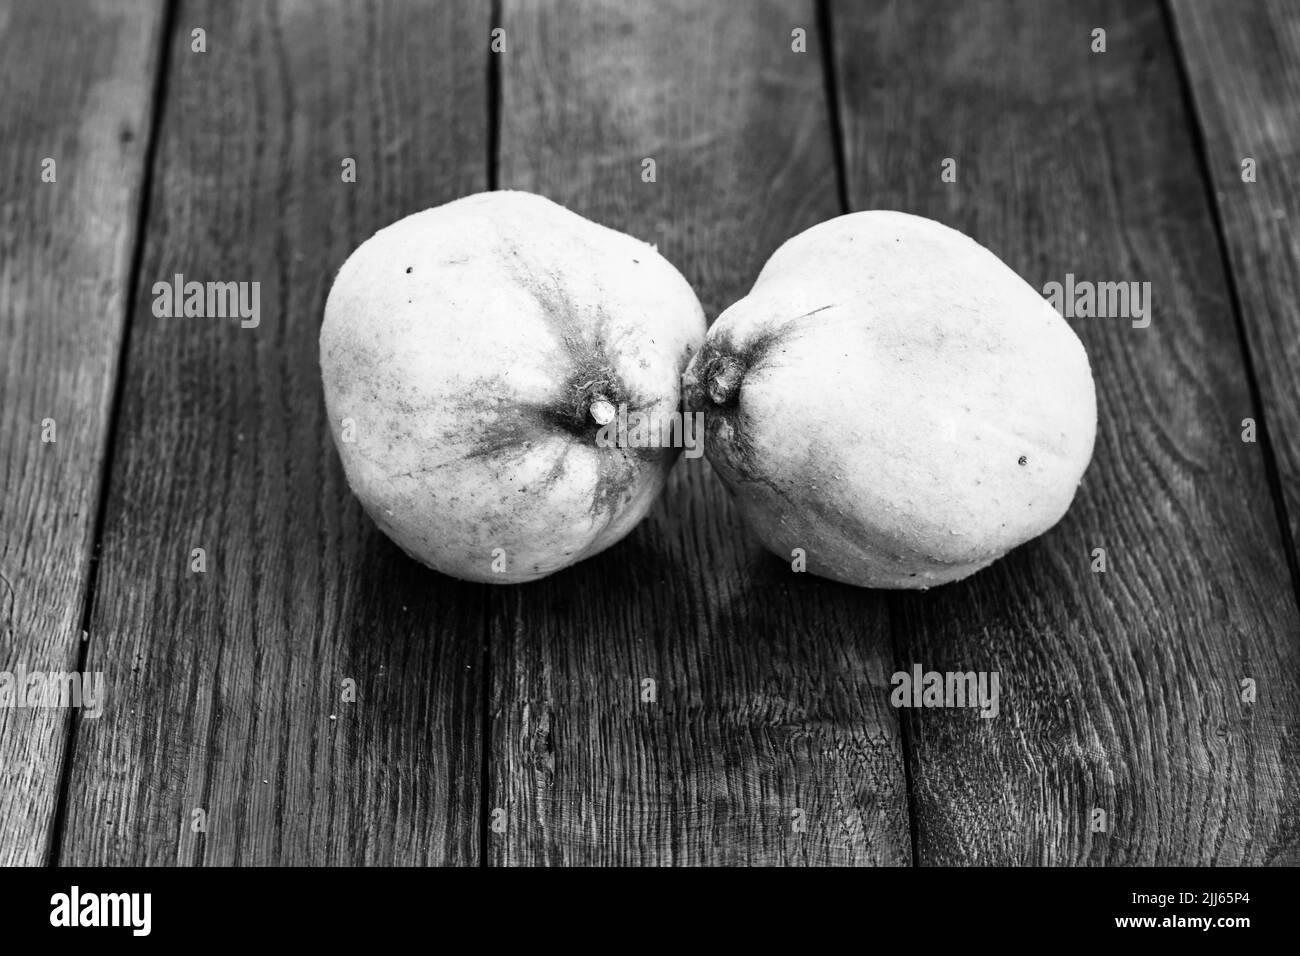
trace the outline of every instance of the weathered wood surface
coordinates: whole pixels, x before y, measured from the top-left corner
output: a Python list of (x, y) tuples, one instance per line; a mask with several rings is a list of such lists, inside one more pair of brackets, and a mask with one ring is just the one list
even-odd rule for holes
[[(488, 860), (498, 864), (909, 863), (911, 856), (899, 725), (886, 700), (891, 646), (881, 597), (793, 573), (747, 537), (723, 490), (702, 459), (682, 462), (654, 514), (626, 540), (601, 556), (535, 584), (492, 591), (490, 805), (504, 811), (505, 831), (489, 833)], [(813, 3), (523, 3), (504, 4), (507, 52), (501, 55), (500, 184), (543, 193), (598, 221), (656, 243), (693, 283), (710, 318), (745, 293), (765, 258), (788, 236), (838, 212), (834, 158)], [(808, 53), (793, 52), (791, 30), (808, 31)], [(642, 702), (642, 680), (656, 681), (657, 702)], [(655, 183), (641, 179), (645, 158), (655, 160)]]
[[(20, 3), (0, 5), (0, 68), (5, 80), (0, 111), (0, 435), (0, 672), (76, 671), (81, 653), (82, 623), (126, 305), (159, 46), (160, 4), (145, 1), (112, 6)], [(56, 816), (71, 709), (0, 709), (0, 866), (45, 863)], [(53, 160), (53, 182), (42, 181), (45, 159)], [(53, 443), (42, 442), (46, 419), (53, 420)]]
[[(1267, 445), (1276, 459), (1293, 551), (1300, 546), (1300, 307), (1300, 99), (1300, 6), (1288, 2), (1238, 3), (1176, 0), (1170, 7), (1194, 101), (1207, 159), (1207, 174), (1213, 184), (1238, 300), (1267, 424)], [(1290, 787), (1300, 784), (1299, 768)]]
[[(112, 691), (104, 717), (80, 722), (61, 860), (65, 864), (413, 864), (477, 862), (479, 837), (484, 590), (429, 573), (399, 554), (361, 512), (346, 486), (326, 424), (317, 363), (317, 335), (328, 287), (346, 255), (376, 229), (407, 213), (486, 187), (486, 7), (478, 3), (214, 2), (181, 4), (175, 18), (140, 282), (125, 361), (125, 383), (90, 633), (89, 667), (105, 671)], [(155, 317), (151, 286), (178, 273), (197, 281), (260, 281), (261, 324), (249, 329), (232, 319)], [(342, 158), (356, 158), (357, 183), (341, 182)], [(206, 548), (207, 573), (191, 572), (194, 548)], [(207, 53), (191, 52), (194, 28), (206, 29)], [(356, 680), (357, 703), (341, 703), (342, 682)], [(206, 813), (206, 830), (196, 833), (196, 809)]]
[[(57, 834), (68, 711), (0, 711), (0, 863), (218, 864), (489, 863), (1300, 863), (1300, 619), (1285, 554), (1300, 517), (1294, 197), (1300, 26), (1284, 4), (1153, 3), (831, 4), (827, 36), (812, 0), (719, 3), (507, 0), (495, 21), (487, 3), (179, 2), (163, 76), (160, 5), (17, 4), (0, 7), (0, 57), (9, 86), (0, 119), (0, 669), (102, 670), (110, 684), (103, 718), (77, 718)], [(755, 544), (704, 461), (683, 461), (651, 518), (612, 551), (539, 583), (503, 589), (462, 584), (421, 569), (385, 541), (347, 491), (323, 415), (315, 343), (327, 288), (346, 254), (385, 222), (489, 185), (531, 189), (657, 244), (697, 288), (710, 319), (746, 291), (767, 255), (788, 236), (841, 211), (834, 124), (842, 128), (848, 204), (925, 213), (975, 235), (1038, 287), (1051, 280), (1151, 281), (1155, 314), (1145, 330), (1123, 319), (1073, 318), (1094, 363), (1101, 421), (1095, 461), (1060, 527), (969, 581), (915, 596), (861, 591), (795, 573)], [(1002, 713), (892, 710), (888, 675), (917, 663), (934, 670), (998, 670)], [(180, 272), (191, 280), (260, 281), (261, 324), (153, 315), (151, 285)], [(500, 77), (499, 166), (490, 159), (492, 75)], [(145, 170), (156, 79), (163, 90), (157, 154)], [(1244, 417), (1267, 419), (1268, 442), (1241, 442)], [(40, 159), (58, 160), (58, 184), (40, 183)], [(491, 26), (505, 28), (505, 51), (488, 56)], [(44, 417), (59, 422), (56, 445), (39, 443)], [(123, 392), (115, 433), (111, 421), (119, 359)], [(340, 161), (357, 159), (358, 182), (341, 182)], [(1239, 178), (1245, 156), (1259, 161), (1257, 183)], [(191, 572), (191, 549), (206, 548), (207, 572)], [(208, 53), (190, 51), (194, 28), (207, 30)], [(1090, 52), (1094, 29), (1107, 30), (1107, 52)], [(1106, 549), (1108, 571), (1092, 572), (1093, 548)], [(1258, 700), (1242, 702), (1242, 679), (1258, 682)], [(824, 52), (839, 110), (827, 104)], [(90, 594), (89, 643), (78, 642)]]
[[(1095, 456), (1073, 508), (1059, 528), (962, 584), (888, 600), (900, 660), (939, 670), (1000, 671), (1003, 712), (993, 721), (950, 709), (906, 712), (918, 853), (921, 864), (1260, 864), (1300, 860), (1296, 780), (1300, 756), (1300, 625), (1260, 446), (1242, 443), (1240, 421), (1254, 413), (1210, 209), (1181, 95), (1175, 52), (1157, 3), (1064, 3), (834, 4), (832, 17), (851, 206), (910, 210), (958, 227), (988, 246), (1037, 287), (1070, 273), (1090, 281), (1150, 281), (1154, 305), (1151, 327), (1136, 330), (1127, 319), (1072, 319), (1089, 352), (1098, 386), (1099, 432)], [(1242, 679), (1258, 681), (1258, 703), (1242, 703)], [(943, 159), (957, 159), (957, 182), (940, 181)], [(1093, 548), (1106, 549), (1108, 571), (1090, 571)], [(1093, 808), (1107, 812), (1107, 833), (1091, 832)], [(1089, 50), (1095, 28), (1107, 30), (1106, 53)]]

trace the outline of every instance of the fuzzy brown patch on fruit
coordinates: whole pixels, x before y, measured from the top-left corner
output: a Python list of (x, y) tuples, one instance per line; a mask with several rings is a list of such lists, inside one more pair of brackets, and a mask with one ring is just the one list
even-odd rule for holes
[(767, 333), (737, 348), (728, 336), (723, 335), (707, 341), (692, 361), (683, 377), (683, 405), (690, 412), (703, 412), (706, 447), (726, 447), (729, 451), (723, 456), (711, 456), (712, 461), (725, 461), (734, 469), (736, 479), (750, 480), (761, 471), (755, 465), (755, 451), (749, 439), (752, 429), (743, 405), (743, 390), (746, 377), (763, 363), (779, 341), (777, 333)]
[(624, 454), (616, 454), (623, 449), (609, 449), (615, 454), (602, 454), (598, 460), (597, 480), (593, 491), (590, 512), (594, 518), (604, 517), (608, 525), (620, 511), (623, 505), (630, 501), (635, 492), (637, 466), (632, 458)]
[(453, 402), (447, 410), (451, 420), (478, 423), (472, 435), (473, 447), (464, 457), (468, 459), (485, 459), (502, 455), (517, 456), (525, 453), (530, 442), (535, 440), (545, 420), (539, 409), (515, 403), (508, 398), (508, 387), (504, 381), (497, 380), (483, 383), (469, 394)]
[[(589, 305), (580, 305), (567, 286), (564, 271), (539, 256), (534, 256), (519, 243), (502, 235), (503, 253), (501, 260), (510, 271), (514, 282), (536, 300), (544, 321), (564, 348), (576, 358), (603, 350), (602, 343), (608, 332), (609, 318), (601, 308), (594, 317), (588, 315)], [(573, 255), (584, 254), (588, 261), (598, 257), (593, 250), (573, 250)]]
[(760, 451), (751, 440), (753, 428), (748, 416), (741, 409), (733, 409), (704, 414), (706, 448), (726, 448), (726, 453), (709, 457), (716, 471), (735, 481), (757, 482), (772, 487), (774, 492), (780, 492), (771, 481), (763, 477), (765, 471), (761, 466)]
[[(528, 454), (530, 445), (549, 432), (558, 431), (567, 434), (562, 450), (532, 493), (544, 495), (563, 480), (569, 467), (569, 455), (580, 445), (588, 444), (597, 452), (596, 473), (589, 512), (595, 520), (612, 521), (636, 493), (641, 460), (659, 461), (665, 469), (678, 449), (607, 447), (598, 447), (594, 439), (600, 427), (590, 415), (590, 403), (599, 395), (615, 404), (627, 400), (628, 394), (619, 381), (611, 376), (589, 378), (585, 370), (573, 375), (561, 401), (547, 405), (519, 405), (498, 396), (493, 403), (493, 415), (478, 419), (483, 422), (475, 436), (475, 449), (465, 457), (490, 459), (499, 456), (515, 458)], [(517, 507), (533, 507), (521, 500)], [(484, 406), (480, 400), (478, 407), (480, 414)]]
[(693, 390), (692, 401), (695, 410), (706, 411), (734, 407), (739, 403), (745, 377), (752, 371), (760, 367), (782, 337), (777, 332), (766, 332), (738, 347), (726, 336), (719, 336), (716, 341), (707, 341), (688, 368), (688, 374), (692, 379), (686, 386)]

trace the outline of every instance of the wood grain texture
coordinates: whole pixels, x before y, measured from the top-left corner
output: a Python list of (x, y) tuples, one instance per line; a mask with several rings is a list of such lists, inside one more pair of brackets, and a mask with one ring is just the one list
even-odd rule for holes
[[(1249, 346), (1272, 450), (1276, 458), (1293, 551), (1300, 547), (1300, 309), (1300, 236), (1296, 235), (1300, 217), (1300, 7), (1293, 3), (1265, 2), (1249, 5), (1180, 1), (1169, 5), (1194, 101)], [(1254, 160), (1254, 182), (1243, 181), (1243, 160)]]
[[(484, 187), (486, 175), (486, 11), (478, 3), (239, 2), (183, 3), (176, 15), (138, 300), (134, 303), (122, 408), (91, 627), (90, 668), (104, 671), (111, 689), (104, 717), (79, 722), (62, 860), (66, 864), (470, 864), (478, 857), (484, 591), (422, 570), (386, 541), (350, 496), (327, 428), (318, 372), (317, 334), (329, 285), (347, 254), (379, 227), (401, 216)], [(261, 320), (256, 329), (222, 318), (158, 318), (153, 311), (152, 286), (178, 273), (197, 281), (260, 282)], [(342, 158), (356, 158), (357, 183), (341, 182)], [(191, 30), (206, 29), (207, 53), (191, 52)], [(207, 572), (191, 571), (194, 548), (207, 549)], [(357, 702), (341, 702), (344, 680), (356, 680)], [(206, 830), (194, 829), (198, 809), (206, 813)]]
[[(1090, 281), (1150, 281), (1155, 306), (1149, 329), (1119, 318), (1070, 320), (1089, 351), (1098, 388), (1099, 432), (1094, 459), (1071, 511), (1056, 529), (964, 583), (890, 600), (900, 658), (938, 670), (998, 670), (1002, 681), (1001, 714), (992, 721), (952, 709), (907, 711), (920, 862), (928, 864), (1262, 864), (1300, 861), (1296, 772), (1300, 749), (1300, 626), (1259, 446), (1240, 441), (1240, 420), (1253, 412), (1243, 361), (1168, 33), (1157, 4), (1108, 3), (897, 4), (833, 6), (833, 30), (852, 205), (922, 213), (963, 230), (997, 253), (1037, 288), (1071, 273)], [(1107, 549), (1108, 572), (1091, 572), (1092, 549)], [(1258, 702), (1242, 703), (1240, 681), (1258, 681)], [(957, 183), (941, 182), (941, 162), (957, 159)], [(1107, 30), (1107, 52), (1090, 52), (1094, 28)], [(1107, 832), (1091, 832), (1092, 809), (1108, 813)]]
[[(148, 2), (95, 5), (22, 2), (0, 5), (0, 60), (5, 80), (0, 117), (0, 376), (0, 672), (75, 672), (80, 654), (82, 622), (126, 304), (159, 49), (160, 4)], [(1, 708), (0, 713), (0, 865), (34, 865), (47, 861), (71, 710)], [(45, 419), (54, 420), (53, 444), (41, 441)], [(45, 159), (53, 160), (54, 182), (42, 181)]]
[[(796, 574), (750, 539), (704, 459), (680, 462), (657, 509), (628, 539), (600, 556), (538, 583), (493, 592), (490, 804), (506, 828), (489, 833), (488, 860), (497, 864), (749, 864), (908, 863), (911, 853), (898, 719), (888, 706), (889, 632), (880, 597)], [(500, 184), (540, 192), (602, 223), (656, 243), (694, 285), (710, 318), (747, 291), (764, 259), (788, 236), (837, 212), (834, 159), (813, 4), (807, 3), (506, 2), (507, 51), (500, 55), (502, 106)], [(791, 30), (807, 30), (808, 52), (793, 53)], [(644, 158), (656, 160), (656, 182), (642, 182)], [(644, 679), (655, 680), (656, 702), (641, 700)]]

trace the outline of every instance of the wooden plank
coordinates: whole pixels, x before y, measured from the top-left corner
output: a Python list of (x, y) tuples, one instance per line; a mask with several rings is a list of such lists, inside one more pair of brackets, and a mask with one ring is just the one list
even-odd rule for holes
[[(484, 591), (422, 570), (383, 538), (348, 493), (324, 417), (316, 340), (328, 287), (347, 254), (376, 229), (400, 216), (485, 187), (487, 11), (478, 3), (214, 2), (181, 4), (176, 21), (141, 277), (142, 298), (136, 301), (91, 634), (90, 665), (107, 673), (112, 695), (102, 719), (82, 722), (76, 742), (63, 860), (67, 864), (473, 864), (479, 855)], [(155, 317), (151, 289), (178, 273), (197, 281), (260, 282), (260, 324), (250, 329), (233, 319)], [(191, 52), (194, 28), (206, 29), (207, 53)], [(343, 158), (356, 159), (356, 184), (342, 182)], [(191, 571), (194, 548), (206, 548), (207, 572)], [(356, 681), (357, 702), (340, 701), (346, 679)]]
[(1266, 439), (1276, 460), (1293, 553), (1300, 547), (1300, 310), (1300, 240), (1295, 232), (1300, 216), (1300, 10), (1294, 3), (1264, 2), (1248, 8), (1222, 2), (1179, 2), (1170, 7), (1190, 84), (1235, 284), (1235, 290), (1249, 345), (1267, 429)]
[[(0, 5), (0, 58), (6, 86), (0, 110), (0, 320), (0, 671), (23, 674), (76, 671), (80, 657), (82, 622), (123, 327), (159, 51), (160, 3), (145, 1), (89, 8), (70, 3)], [(0, 708), (0, 866), (46, 863), (57, 806), (71, 710)], [(42, 426), (52, 420), (52, 437)]]
[[(535, 584), (493, 593), (490, 803), (505, 831), (489, 833), (488, 860), (498, 864), (907, 863), (911, 854), (898, 720), (888, 707), (889, 634), (879, 597), (795, 574), (746, 535), (717, 478), (700, 459), (680, 462), (661, 503), (631, 537), (601, 556)], [(506, 53), (502, 55), (501, 185), (540, 192), (593, 219), (656, 243), (695, 285), (710, 317), (746, 292), (763, 261), (785, 237), (836, 213), (834, 162), (813, 3), (603, 2), (505, 3)], [(792, 29), (808, 31), (807, 53), (792, 52)], [(656, 681), (657, 702), (642, 703), (642, 681)], [(656, 161), (656, 182), (642, 182), (644, 158)]]
[[(851, 205), (919, 212), (961, 229), (988, 246), (1037, 287), (1071, 273), (1083, 281), (1150, 281), (1155, 310), (1149, 328), (1121, 318), (1072, 320), (1093, 361), (1100, 417), (1096, 454), (1071, 512), (1057, 529), (964, 583), (891, 600), (901, 659), (938, 670), (997, 670), (1002, 680), (1001, 715), (989, 721), (963, 710), (908, 710), (919, 862), (943, 864), (1247, 864), (1296, 862), (1300, 628), (1259, 447), (1239, 439), (1251, 401), (1205, 191), (1180, 93), (1176, 62), (1157, 3), (1059, 3), (834, 5), (832, 17)], [(1258, 702), (1242, 703), (1240, 681), (1258, 681)], [(1107, 549), (1108, 571), (1091, 572), (1092, 549)], [(941, 163), (956, 158), (957, 182), (941, 181)], [(1096, 28), (1106, 29), (1107, 52), (1090, 52)], [(1107, 812), (1107, 831), (1092, 832), (1093, 808)]]

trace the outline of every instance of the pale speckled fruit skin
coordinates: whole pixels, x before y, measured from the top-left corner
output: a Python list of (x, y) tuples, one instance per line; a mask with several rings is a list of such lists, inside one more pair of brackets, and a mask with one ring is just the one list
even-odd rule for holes
[[(806, 550), (807, 571), (850, 584), (881, 588), (926, 588), (964, 578), (1056, 524), (1068, 508), (1091, 457), (1096, 431), (1096, 400), (1088, 358), (1078, 337), (1043, 297), (993, 254), (962, 233), (920, 216), (872, 210), (829, 220), (787, 241), (767, 262), (750, 293), (718, 317), (684, 377), (686, 407), (705, 414), (705, 453), (765, 546), (788, 561), (796, 547)], [(728, 361), (741, 370), (739, 391), (719, 406), (709, 397), (709, 382)]]
[[(681, 372), (704, 338), (703, 312), (686, 279), (648, 244), (590, 221), (536, 194), (505, 191), (475, 195), (401, 219), (362, 244), (343, 265), (328, 296), (320, 339), (320, 361), (329, 421), (349, 484), (371, 517), (407, 554), (444, 573), (467, 580), (510, 584), (537, 579), (607, 548), (628, 533), (654, 503), (679, 450), (598, 447), (595, 424), (581, 413), (582, 397), (598, 389), (635, 411), (667, 413), (679, 410)], [(355, 442), (342, 441), (343, 420), (355, 422)], [(494, 548), (504, 551), (505, 571), (494, 570)]]

